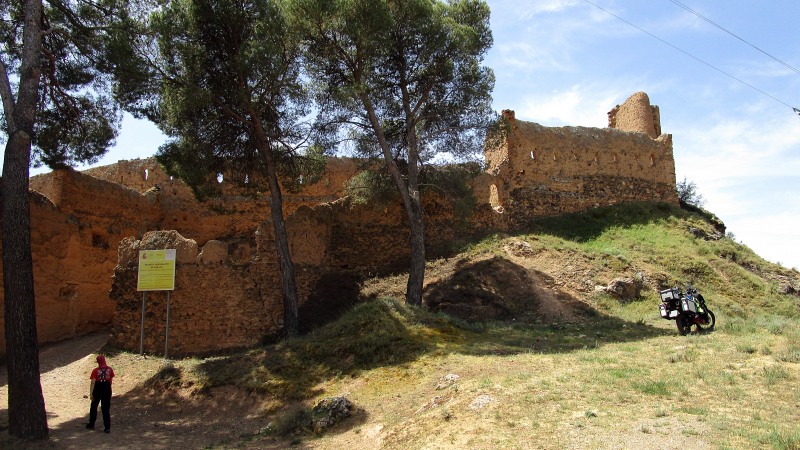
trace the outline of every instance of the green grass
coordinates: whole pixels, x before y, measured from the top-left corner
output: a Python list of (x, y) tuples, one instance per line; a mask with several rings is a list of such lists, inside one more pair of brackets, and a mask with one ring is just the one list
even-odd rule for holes
[(645, 380), (643, 381), (634, 383), (633, 387), (637, 390), (646, 394), (662, 396), (668, 396), (676, 391), (682, 390), (682, 385), (678, 382), (670, 382), (662, 380)]
[(782, 366), (771, 366), (764, 368), (764, 381), (767, 386), (773, 386), (784, 380), (789, 380), (791, 377), (789, 370)]
[[(714, 233), (714, 225), (706, 216), (659, 204), (635, 204), (596, 209), (579, 214), (535, 220), (527, 231), (513, 235), (494, 235), (467, 245), (457, 257), (466, 259), (505, 254), (504, 247), (515, 240), (529, 243), (535, 255), (551, 257), (559, 266), (574, 265), (586, 269), (579, 275), (603, 284), (617, 276), (641, 276), (648, 285), (641, 297), (625, 304), (605, 293), (584, 292), (582, 299), (593, 308), (583, 322), (470, 322), (405, 305), (399, 298), (405, 282), (403, 275), (375, 280), (369, 298), (338, 319), (302, 337), (215, 358), (182, 361), (161, 371), (152, 382), (167, 387), (192, 385), (202, 390), (232, 384), (274, 400), (267, 412), (273, 416), (272, 437), (295, 432), (308, 402), (330, 393), (350, 392), (372, 423), (380, 423), (387, 431), (387, 448), (432, 446), (513, 448), (536, 443), (563, 443), (565, 423), (598, 434), (596, 440), (636, 431), (658, 438), (664, 426), (643, 419), (686, 423), (680, 434), (722, 448), (800, 448), (800, 435), (795, 424), (800, 393), (792, 388), (800, 375), (800, 302), (797, 297), (778, 294), (777, 278), (800, 279), (800, 274), (764, 261), (747, 248), (727, 238), (707, 240), (694, 237), (688, 227)], [(694, 282), (718, 318), (715, 332), (701, 335), (679, 336), (673, 322), (659, 318), (657, 288)], [(479, 393), (497, 397), (497, 406), (475, 412), (466, 407)], [(460, 374), (459, 382), (444, 390), (435, 390), (438, 380), (447, 373)], [(336, 436), (321, 439), (322, 446), (337, 447)], [(463, 431), (485, 425), (497, 433)], [(419, 409), (438, 396), (444, 404)], [(442, 442), (425, 442), (425, 437), (442, 436)], [(445, 263), (430, 261), (429, 270)]]
[(795, 427), (793, 430), (773, 430), (766, 435), (762, 442), (767, 442), (774, 450), (796, 450), (800, 449), (800, 428)]

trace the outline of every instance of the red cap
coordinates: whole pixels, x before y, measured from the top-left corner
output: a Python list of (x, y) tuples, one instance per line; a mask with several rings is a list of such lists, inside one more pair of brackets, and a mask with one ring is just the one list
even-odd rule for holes
[(101, 354), (102, 355), (98, 355), (96, 359), (99, 366), (104, 367), (102, 366), (106, 366), (106, 362), (105, 357)]

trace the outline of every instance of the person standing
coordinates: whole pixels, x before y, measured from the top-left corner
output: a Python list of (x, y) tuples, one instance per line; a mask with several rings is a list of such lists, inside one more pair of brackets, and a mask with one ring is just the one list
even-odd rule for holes
[(111, 423), (110, 416), (110, 403), (112, 392), (111, 388), (114, 372), (112, 368), (106, 364), (105, 358), (102, 354), (97, 356), (98, 367), (94, 368), (90, 377), (90, 393), (91, 405), (89, 423), (85, 424), (87, 429), (94, 429), (95, 424), (97, 417), (97, 407), (100, 403), (102, 412), (104, 428), (104, 433), (110, 433), (110, 427)]

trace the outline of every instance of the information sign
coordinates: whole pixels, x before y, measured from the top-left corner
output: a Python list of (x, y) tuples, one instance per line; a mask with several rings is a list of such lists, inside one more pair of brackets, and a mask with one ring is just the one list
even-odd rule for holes
[(175, 273), (176, 249), (167, 249), (165, 250), (141, 250), (139, 253), (139, 267), (137, 289), (139, 291), (170, 291), (174, 290), (175, 282)]

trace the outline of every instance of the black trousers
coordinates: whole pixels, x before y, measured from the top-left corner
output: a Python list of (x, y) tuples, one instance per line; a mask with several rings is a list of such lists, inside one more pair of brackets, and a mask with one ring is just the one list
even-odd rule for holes
[(111, 389), (111, 383), (107, 382), (96, 382), (93, 391), (93, 398), (91, 402), (89, 425), (94, 427), (97, 417), (97, 406), (100, 404), (102, 412), (104, 428), (109, 431), (111, 426), (110, 411)]

